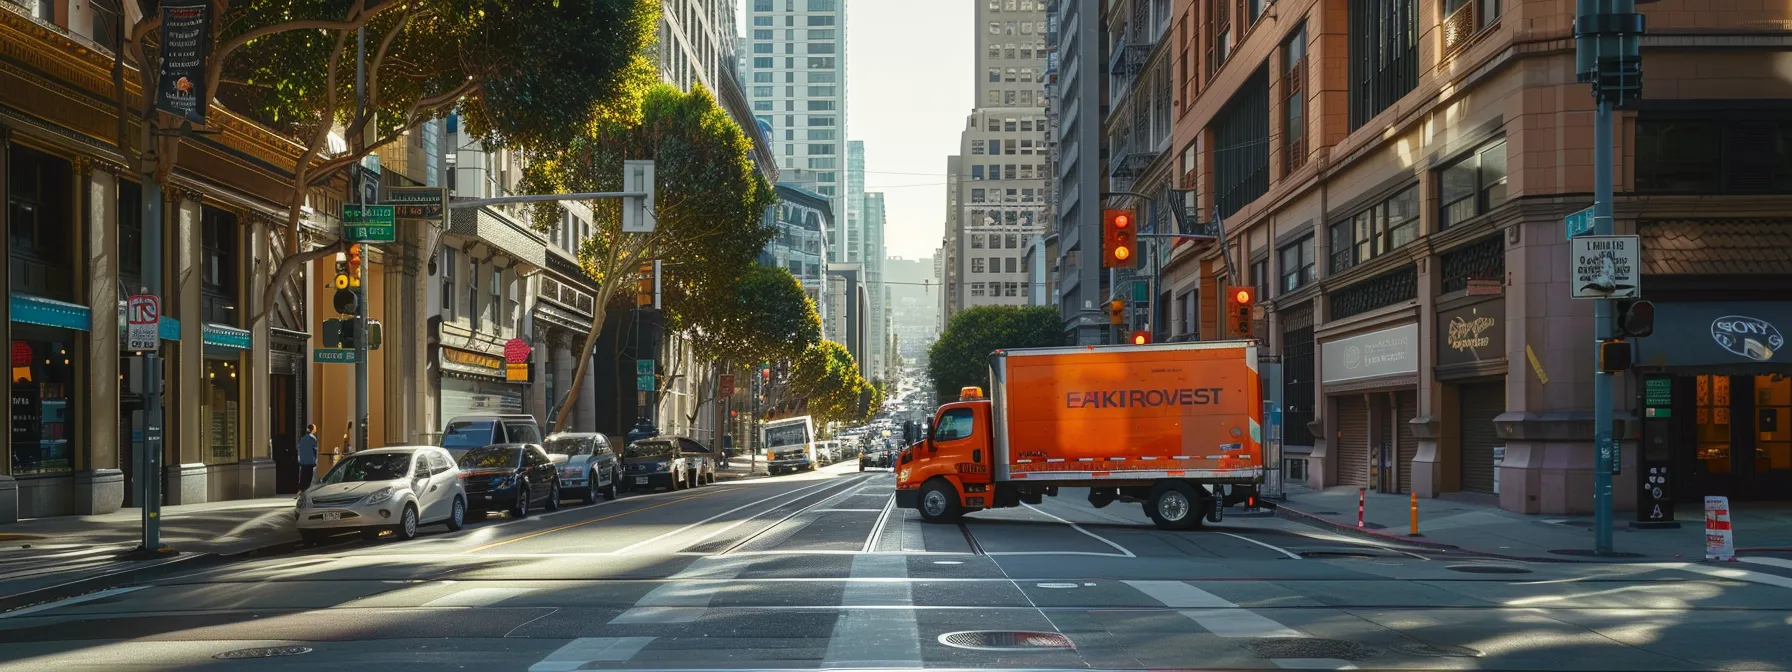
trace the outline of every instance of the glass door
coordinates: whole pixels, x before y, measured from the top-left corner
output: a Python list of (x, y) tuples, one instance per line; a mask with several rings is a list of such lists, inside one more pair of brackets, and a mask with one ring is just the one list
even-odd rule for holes
[(1792, 499), (1792, 378), (1783, 375), (1753, 376), (1752, 410), (1749, 420), (1753, 428), (1752, 455), (1746, 470), (1745, 496), (1752, 499)]
[(1734, 471), (1732, 464), (1732, 412), (1731, 377), (1719, 375), (1699, 375), (1695, 377), (1693, 438), (1693, 451), (1689, 458), (1690, 489), (1684, 493), (1693, 499), (1717, 495), (1734, 497), (1738, 494), (1731, 491)]

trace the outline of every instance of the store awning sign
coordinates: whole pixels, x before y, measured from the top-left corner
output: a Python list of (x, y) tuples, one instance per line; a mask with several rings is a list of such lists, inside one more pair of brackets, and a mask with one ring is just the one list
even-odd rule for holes
[(1416, 373), (1418, 369), (1417, 344), (1418, 340), (1418, 328), (1416, 324), (1407, 324), (1388, 329), (1322, 343), (1323, 367), (1323, 382), (1329, 383), (1384, 376)]
[(1792, 371), (1792, 356), (1784, 352), (1787, 330), (1792, 328), (1792, 302), (1738, 302), (1706, 301), (1702, 302), (1656, 302), (1656, 328), (1651, 336), (1638, 340), (1641, 366), (1664, 367), (1779, 364)]
[(207, 62), (211, 44), (212, 0), (164, 0), (162, 4), (162, 33), (161, 66), (156, 98), (157, 108), (196, 124), (205, 124), (210, 97), (209, 83), (206, 79)]

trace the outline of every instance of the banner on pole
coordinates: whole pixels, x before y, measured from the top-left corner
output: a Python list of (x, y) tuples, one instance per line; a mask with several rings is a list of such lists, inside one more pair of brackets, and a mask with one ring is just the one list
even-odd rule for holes
[(196, 124), (205, 124), (210, 95), (206, 71), (211, 42), (212, 2), (208, 0), (165, 0), (162, 4), (162, 31), (161, 64), (156, 94), (156, 108)]
[(1705, 501), (1705, 517), (1706, 559), (1716, 561), (1735, 561), (1734, 548), (1728, 499), (1722, 496), (1706, 496)]

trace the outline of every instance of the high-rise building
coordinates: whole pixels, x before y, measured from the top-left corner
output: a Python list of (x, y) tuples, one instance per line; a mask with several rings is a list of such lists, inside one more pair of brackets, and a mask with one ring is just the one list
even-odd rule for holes
[(892, 257), (885, 260), (884, 277), (892, 326), (891, 330), (898, 348), (887, 356), (893, 360), (917, 364), (925, 363), (928, 348), (939, 334), (939, 312), (937, 302), (941, 289), (936, 278), (938, 265), (933, 256), (916, 260)]
[(846, 191), (846, 215), (845, 256), (843, 260), (852, 263), (862, 263), (866, 262), (865, 205), (865, 158), (863, 141), (847, 141)]
[(949, 324), (951, 319), (961, 308), (960, 294), (958, 290), (960, 275), (957, 264), (960, 255), (958, 245), (961, 216), (959, 209), (962, 157), (954, 155), (947, 157), (947, 203), (944, 233), (941, 246), (935, 255), (937, 271), (936, 276), (942, 287), (940, 295), (940, 322), (942, 329)]
[(887, 367), (889, 354), (888, 341), (890, 330), (889, 289), (885, 284), (886, 251), (884, 238), (885, 210), (884, 194), (879, 191), (863, 194), (863, 224), (865, 281), (870, 298), (870, 310), (867, 319), (867, 349), (870, 359), (869, 370), (881, 375)]
[[(771, 130), (770, 137), (779, 168), (812, 170), (816, 176), (815, 191), (834, 200), (836, 213), (850, 213), (853, 208), (846, 187), (846, 105), (845, 0), (750, 0), (745, 48), (746, 84), (754, 115)], [(852, 237), (843, 235), (829, 252), (832, 261), (851, 262), (846, 244)]]
[(734, 3), (728, 0), (684, 0), (668, 4), (668, 10), (662, 13), (658, 31), (657, 64), (663, 80), (687, 91), (699, 83), (714, 94), (726, 78), (732, 78), (734, 73), (733, 51), (736, 38), (736, 16)]
[(958, 305), (947, 309), (947, 318), (961, 309), (980, 305), (1026, 305), (1028, 274), (1022, 264), (1023, 246), (1046, 229), (1045, 117), (1043, 83), (1046, 67), (1046, 15), (1044, 2), (1024, 1), (977, 3), (975, 84), (977, 107), (971, 112), (961, 138), (953, 266), (959, 280), (950, 286)]
[(1049, 297), (1059, 308), (1068, 343), (1097, 344), (1112, 331), (1104, 307), (1109, 295), (1108, 274), (1101, 269), (1101, 195), (1107, 182), (1102, 160), (1103, 120), (1099, 114), (1108, 104), (1101, 15), (1103, 0), (1054, 0), (1048, 4), (1049, 14), (1047, 40), (1049, 50), (1046, 87), (1051, 153), (1047, 160), (1056, 179), (1052, 195), (1056, 254), (1048, 263), (1057, 268)]

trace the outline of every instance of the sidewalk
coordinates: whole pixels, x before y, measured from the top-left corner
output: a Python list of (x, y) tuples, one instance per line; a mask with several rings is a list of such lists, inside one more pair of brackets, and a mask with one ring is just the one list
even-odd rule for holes
[[(1420, 537), (1410, 537), (1410, 495), (1368, 492), (1364, 514), (1365, 528), (1356, 527), (1359, 490), (1354, 487), (1340, 487), (1319, 491), (1290, 485), (1287, 500), (1278, 504), (1278, 516), (1403, 543), (1450, 547), (1488, 555), (1531, 560), (1561, 561), (1588, 560), (1593, 546), (1593, 516), (1589, 514), (1563, 515), (1527, 515), (1501, 510), (1490, 497), (1451, 495), (1436, 499), (1419, 499)], [(1679, 529), (1634, 529), (1629, 526), (1632, 512), (1615, 513), (1613, 550), (1633, 558), (1652, 560), (1702, 558), (1704, 551), (1704, 514), (1701, 505), (1681, 505), (1677, 512)], [(1732, 516), (1737, 553), (1792, 552), (1792, 503), (1733, 503)]]
[(134, 508), (97, 516), (68, 516), (28, 519), (0, 527), (0, 610), (87, 591), (90, 584), (114, 583), (126, 577), (133, 579), (160, 572), (185, 570), (231, 555), (296, 543), (300, 540), (292, 523), (293, 498), (287, 497), (162, 507), (161, 539), (165, 545), (180, 552), (170, 557), (142, 560), (120, 557), (141, 543), (141, 510)]

